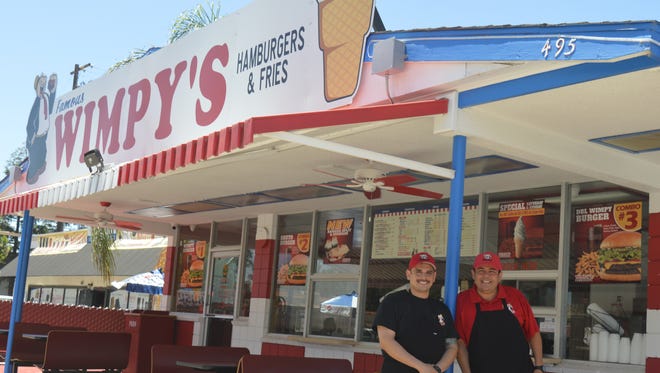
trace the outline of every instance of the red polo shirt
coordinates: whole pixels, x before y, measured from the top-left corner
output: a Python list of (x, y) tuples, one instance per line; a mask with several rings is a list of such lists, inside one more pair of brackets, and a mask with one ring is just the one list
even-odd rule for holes
[(539, 331), (539, 328), (530, 306), (526, 298), (519, 290), (507, 286), (499, 285), (497, 296), (491, 301), (487, 301), (480, 297), (475, 286), (469, 289), (460, 293), (457, 298), (455, 325), (460, 338), (468, 345), (476, 315), (476, 309), (475, 304), (479, 302), (481, 311), (486, 311), (501, 310), (503, 307), (501, 299), (505, 299), (508, 306), (517, 319), (521, 326), (528, 341)]

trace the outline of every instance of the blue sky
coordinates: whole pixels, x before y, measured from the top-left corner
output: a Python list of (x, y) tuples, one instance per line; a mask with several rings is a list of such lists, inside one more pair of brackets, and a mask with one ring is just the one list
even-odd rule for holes
[[(3, 88), (0, 92), (0, 115), (2, 119), (0, 141), (0, 169), (4, 167), (9, 155), (24, 142), (26, 121), (35, 96), (33, 85), (35, 76), (40, 73), (59, 75), (58, 96), (72, 89), (73, 78), (70, 73), (76, 64), (83, 65), (91, 62), (92, 66), (78, 75), (81, 83), (93, 80), (105, 74), (110, 66), (128, 56), (133, 49), (165, 45), (173, 22), (180, 13), (193, 8), (198, 4), (207, 4), (207, 0), (142, 0), (84, 1), (60, 0), (39, 2), (30, 1), (12, 2), (3, 7), (3, 21), (0, 25), (2, 52), (0, 56), (0, 69)], [(456, 1), (432, 0), (376, 0), (376, 6), (388, 31), (438, 27), (537, 24), (548, 24), (642, 20), (660, 20), (660, 0), (559, 0), (548, 2), (521, 0), (470, 0)], [(214, 0), (220, 7), (222, 15), (234, 12), (253, 0)]]

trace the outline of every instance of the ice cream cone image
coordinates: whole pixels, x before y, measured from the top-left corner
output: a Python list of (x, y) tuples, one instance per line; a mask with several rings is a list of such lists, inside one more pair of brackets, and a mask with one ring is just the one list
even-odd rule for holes
[(514, 244), (514, 258), (522, 258), (524, 250), (524, 242), (526, 237), (525, 226), (521, 216), (519, 217), (516, 223), (514, 230), (514, 238), (513, 236)]
[(319, 0), (319, 42), (324, 58), (324, 92), (326, 101), (332, 101), (352, 95), (356, 90), (362, 63), (364, 39), (370, 28), (373, 8), (373, 0)]
[(521, 258), (523, 253), (524, 245), (524, 239), (523, 239), (519, 237), (514, 237), (515, 257), (516, 258)]

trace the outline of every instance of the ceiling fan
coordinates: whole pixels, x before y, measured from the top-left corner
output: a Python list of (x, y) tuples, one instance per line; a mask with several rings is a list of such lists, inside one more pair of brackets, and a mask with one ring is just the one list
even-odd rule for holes
[[(441, 199), (443, 194), (404, 185), (418, 180), (417, 178), (409, 174), (404, 173), (400, 174), (388, 175), (384, 172), (375, 168), (361, 168), (354, 171), (354, 175), (349, 184), (322, 184), (322, 185), (346, 187), (358, 189), (362, 189), (364, 195), (369, 199), (377, 199), (381, 197), (381, 190), (389, 191), (434, 199)], [(336, 175), (323, 170), (316, 169), (316, 171), (327, 174), (332, 176), (346, 178), (339, 175)]]
[(104, 210), (93, 213), (93, 215), (86, 218), (67, 216), (57, 216), (57, 218), (61, 218), (67, 220), (86, 222), (92, 222), (101, 227), (115, 227), (119, 229), (136, 230), (141, 230), (143, 224), (136, 222), (114, 219), (114, 216), (110, 213), (107, 210), (111, 203), (106, 201), (101, 201), (100, 204)]

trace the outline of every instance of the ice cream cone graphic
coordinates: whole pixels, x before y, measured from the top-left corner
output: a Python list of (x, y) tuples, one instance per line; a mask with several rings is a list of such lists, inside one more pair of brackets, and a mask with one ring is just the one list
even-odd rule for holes
[(373, 8), (373, 0), (319, 0), (319, 41), (320, 47), (323, 52), (324, 64), (324, 92), (326, 101), (332, 101), (352, 95), (356, 90), (362, 63), (364, 39), (370, 28)]

